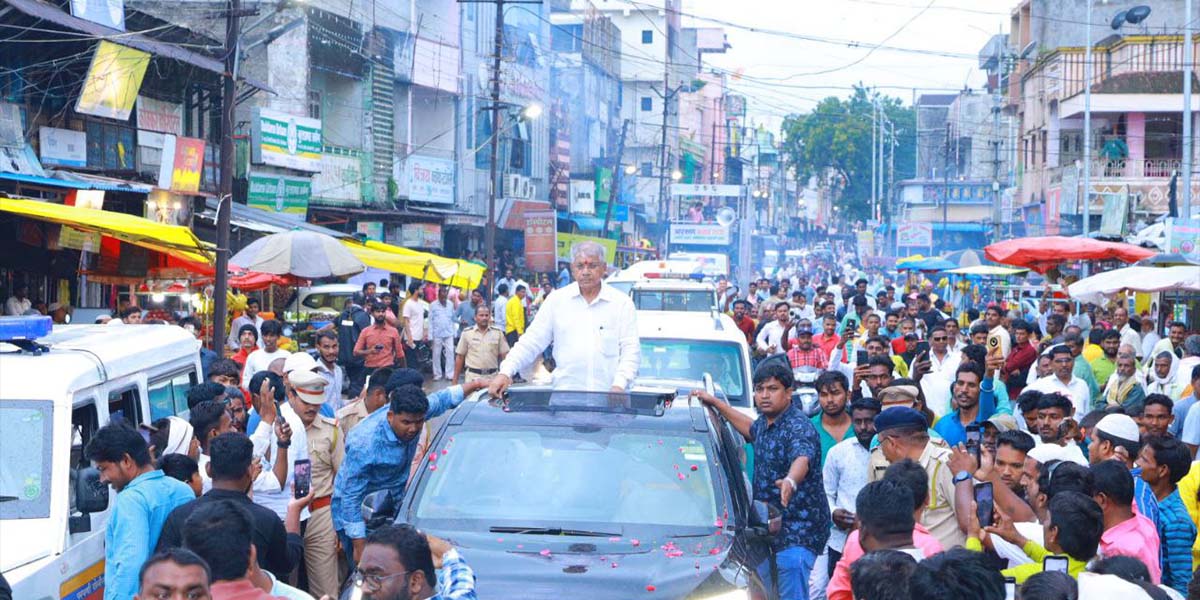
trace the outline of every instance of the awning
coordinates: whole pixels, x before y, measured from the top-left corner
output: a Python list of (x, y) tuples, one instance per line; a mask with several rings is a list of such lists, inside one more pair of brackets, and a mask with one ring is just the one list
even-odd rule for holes
[[(220, 75), (226, 73), (222, 61), (202, 54), (186, 50), (178, 45), (154, 39), (136, 32), (124, 32), (74, 16), (53, 5), (37, 0), (4, 0), (8, 5), (31, 17), (48, 21), (60, 26), (77, 32), (81, 32), (98, 39), (107, 39), (115, 43), (144, 51), (156, 56), (177, 60)], [(267, 85), (245, 78), (239, 78), (244, 82), (260, 89), (274, 92)]]
[(446, 258), (433, 254), (422, 252), (371, 240), (363, 242), (350, 239), (340, 240), (357, 258), (370, 267), (465, 289), (474, 289), (482, 281), (485, 270), (482, 266), (467, 261)]
[(604, 218), (592, 216), (570, 214), (566, 215), (560, 213), (558, 218), (574, 222), (580, 230), (591, 231), (601, 231), (604, 227)]
[[(944, 229), (942, 221), (934, 221), (929, 223), (933, 231), (966, 232), (987, 232), (992, 226), (981, 223), (963, 223), (949, 222)], [(894, 230), (898, 227), (899, 223), (893, 222), (889, 230)]]
[(16, 173), (0, 172), (0, 180), (59, 188), (85, 190), (97, 190), (148, 194), (154, 189), (151, 185), (75, 174), (72, 179), (36, 176)]
[(115, 212), (0, 196), (0, 211), (38, 220), (66, 225), (84, 231), (93, 232), (186, 261), (210, 265), (212, 261), (211, 254), (187, 227), (162, 224), (141, 217)]
[[(337, 238), (346, 238), (348, 234), (307, 222), (300, 217), (266, 211), (235, 202), (232, 203), (231, 224), (240, 227), (264, 233), (277, 233), (297, 229), (301, 229), (325, 234)], [(202, 218), (216, 222), (216, 211), (219, 201), (210, 197), (206, 202), (206, 210), (199, 215)]]

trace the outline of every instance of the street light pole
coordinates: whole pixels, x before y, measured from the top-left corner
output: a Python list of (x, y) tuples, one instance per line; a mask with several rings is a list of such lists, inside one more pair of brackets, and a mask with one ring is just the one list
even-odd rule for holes
[(1184, 67), (1183, 90), (1184, 109), (1183, 128), (1183, 187), (1182, 200), (1179, 204), (1182, 208), (1182, 218), (1191, 218), (1192, 214), (1191, 199), (1191, 186), (1193, 161), (1192, 118), (1192, 82), (1194, 63), (1192, 0), (1185, 0), (1184, 23)]
[(234, 157), (234, 119), (236, 100), (236, 81), (239, 49), (238, 45), (240, 30), (241, 0), (229, 0), (226, 27), (224, 70), (222, 86), (219, 197), (217, 208), (216, 225), (215, 277), (212, 310), (212, 350), (218, 351), (224, 347), (226, 334), (225, 321), (227, 313), (228, 265), (230, 255), (230, 220), (232, 208)]
[(491, 90), (491, 123), (492, 135), (490, 141), (488, 220), (485, 230), (485, 244), (487, 271), (487, 289), (493, 289), (496, 268), (495, 259), (496, 203), (499, 185), (498, 176), (498, 161), (501, 118), (500, 111), (501, 69), (503, 44), (504, 10), (505, 0), (495, 0), (496, 8)]
[[(1092, 33), (1092, 17), (1094, 0), (1086, 0), (1086, 16), (1085, 21), (1086, 35), (1084, 89), (1084, 130), (1083, 153), (1082, 193), (1083, 213), (1082, 234), (1085, 239), (1089, 237), (1090, 222), (1091, 154), (1091, 90), (1093, 74)], [(1084, 260), (1082, 268), (1082, 274), (1085, 278), (1088, 274), (1088, 263)]]

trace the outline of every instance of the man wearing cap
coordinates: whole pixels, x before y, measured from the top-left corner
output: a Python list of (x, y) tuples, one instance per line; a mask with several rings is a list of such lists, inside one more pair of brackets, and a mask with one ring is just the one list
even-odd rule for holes
[(334, 481), (345, 454), (344, 441), (334, 419), (319, 414), (326, 401), (325, 389), (329, 383), (325, 377), (311, 370), (296, 370), (288, 374), (287, 396), (289, 409), (299, 418), (307, 444), (307, 456), (310, 461), (312, 501), (308, 508), (309, 515), (304, 534), (304, 556), (308, 574), (310, 591), (318, 597), (325, 595), (332, 597), (338, 594), (339, 583), (336, 548), (337, 540), (330, 509)]
[(1108, 414), (1098, 422), (1093, 430), (1088, 448), (1088, 457), (1091, 464), (1095, 465), (1107, 460), (1116, 460), (1130, 470), (1133, 480), (1134, 496), (1137, 506), (1138, 513), (1150, 519), (1157, 527), (1159, 523), (1159, 511), (1158, 502), (1153, 490), (1141, 477), (1141, 468), (1136, 466), (1135, 462), (1141, 450), (1140, 431), (1136, 422), (1126, 414)]
[(467, 382), (489, 377), (497, 372), (501, 362), (511, 349), (503, 331), (491, 325), (491, 310), (484, 302), (475, 308), (475, 327), (463, 331), (456, 348), (456, 354), (452, 382), (459, 382), (464, 375)]
[(884, 409), (875, 420), (879, 446), (872, 453), (868, 476), (870, 481), (880, 480), (886, 466), (907, 458), (915, 461), (924, 468), (929, 477), (931, 490), (927, 505), (920, 522), (946, 548), (962, 545), (966, 537), (958, 522), (954, 502), (956, 481), (970, 479), (972, 474), (968, 472), (952, 473), (949, 463), (951, 455), (950, 449), (932, 444), (928, 431), (928, 422), (920, 412), (908, 407), (897, 407)]
[(804, 319), (799, 322), (795, 329), (796, 340), (787, 354), (790, 363), (793, 368), (810, 367), (824, 370), (827, 366), (826, 355), (821, 349), (813, 344), (812, 326), (808, 320)]

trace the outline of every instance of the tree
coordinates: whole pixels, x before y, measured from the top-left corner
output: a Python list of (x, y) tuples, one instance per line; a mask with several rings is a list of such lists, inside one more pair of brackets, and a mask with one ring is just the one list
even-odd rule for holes
[[(897, 141), (895, 148), (896, 181), (912, 177), (916, 132), (914, 109), (902, 106), (900, 99), (876, 94), (859, 84), (848, 98), (827, 97), (807, 114), (788, 116), (783, 123), (784, 150), (792, 164), (796, 165), (801, 180), (831, 172), (832, 178), (818, 177), (822, 185), (834, 185), (839, 189), (833, 196), (835, 205), (849, 220), (866, 220), (870, 218), (872, 147), (872, 99), (878, 100), (887, 118), (895, 125)], [(890, 203), (884, 198), (883, 211), (886, 219), (890, 212)], [(890, 160), (890, 155), (885, 154), (885, 160)]]

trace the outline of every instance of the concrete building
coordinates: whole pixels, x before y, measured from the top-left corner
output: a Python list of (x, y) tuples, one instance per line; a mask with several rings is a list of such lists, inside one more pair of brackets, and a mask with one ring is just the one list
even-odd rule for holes
[[(1197, 39), (1186, 40), (1178, 33), (1180, 24), (1190, 18), (1182, 14), (1183, 2), (1162, 0), (1115, 1), (1093, 7), (1093, 66), (1091, 96), (1090, 230), (1095, 231), (1105, 210), (1127, 205), (1127, 219), (1154, 219), (1167, 211), (1171, 176), (1182, 169), (1182, 121), (1184, 117), (1182, 74), (1185, 53), (1197, 54)], [(1082, 231), (1082, 170), (1085, 100), (1085, 0), (1024, 0), (1012, 11), (1010, 51), (1016, 58), (1015, 71), (1008, 83), (1005, 102), (1019, 121), (1018, 191), (1015, 197), (1016, 221), (1025, 222), (1028, 233), (1073, 234)], [(1119, 13), (1141, 3), (1153, 9), (1141, 24), (1121, 24), (1117, 30), (1106, 24)], [(1200, 109), (1200, 95), (1194, 95), (1192, 110)], [(1193, 178), (1193, 195), (1200, 193)]]

